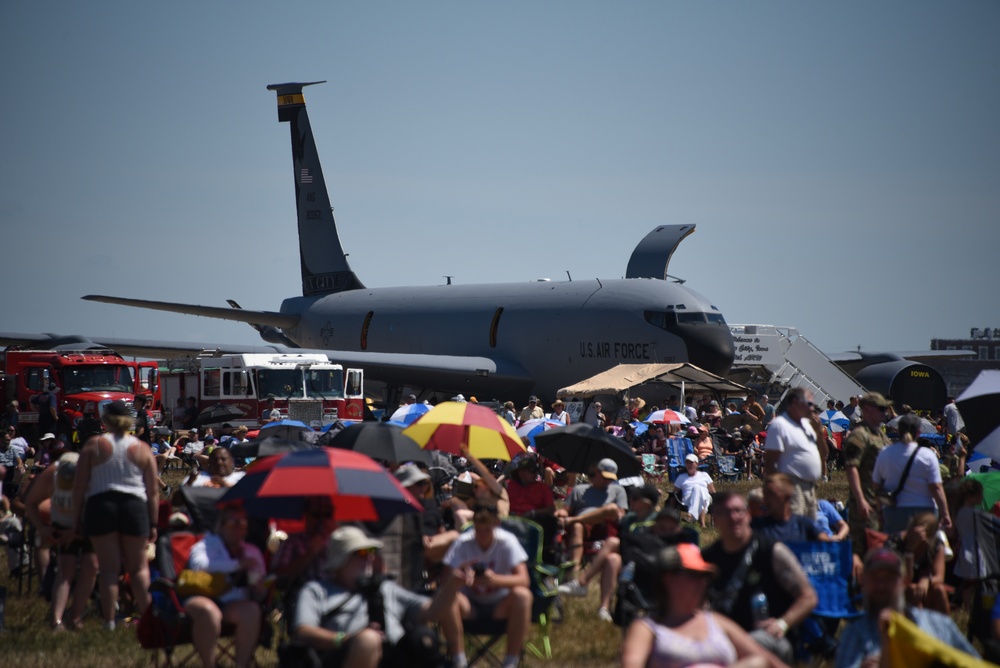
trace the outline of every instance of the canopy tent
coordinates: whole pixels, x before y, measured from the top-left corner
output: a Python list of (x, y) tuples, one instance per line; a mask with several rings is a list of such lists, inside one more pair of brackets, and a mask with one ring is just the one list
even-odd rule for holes
[(747, 393), (746, 387), (716, 375), (689, 363), (676, 363), (672, 364), (622, 364), (568, 387), (560, 389), (557, 393), (558, 398), (578, 397), (588, 398), (600, 395), (610, 395), (625, 392), (637, 386), (656, 384), (681, 388), (682, 383), (686, 392), (709, 392), (722, 395)]

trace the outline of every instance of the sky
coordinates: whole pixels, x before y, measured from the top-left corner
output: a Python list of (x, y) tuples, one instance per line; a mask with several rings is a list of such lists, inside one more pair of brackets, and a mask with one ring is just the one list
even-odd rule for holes
[(288, 125), (278, 124), (272, 82), (327, 80), (304, 92), (341, 237), (355, 272), (368, 287), (423, 284), (504, 282), (623, 277), (632, 248), (658, 224), (696, 224), (673, 257), (669, 271), (716, 304), (729, 322), (792, 326), (825, 352), (928, 349), (930, 339), (966, 336), (971, 327), (1000, 327), (996, 266), (1000, 236), (1000, 3), (984, 0), (955, 3), (908, 1), (815, 3), (763, 0), (752, 2), (336, 2), (144, 3), (104, 0), (92, 3), (0, 2), (0, 218), (3, 252), (2, 330), (253, 344), (260, 340), (247, 325), (87, 302), (79, 297), (92, 293), (222, 306), (229, 297), (249, 309), (274, 310), (300, 288)]

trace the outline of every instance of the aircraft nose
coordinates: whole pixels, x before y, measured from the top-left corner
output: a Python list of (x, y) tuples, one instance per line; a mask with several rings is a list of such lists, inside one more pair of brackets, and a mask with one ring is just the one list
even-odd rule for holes
[(730, 329), (723, 325), (710, 324), (706, 325), (690, 325), (682, 327), (682, 336), (686, 344), (688, 352), (688, 358), (691, 363), (719, 376), (726, 376), (731, 369), (734, 360), (735, 348)]

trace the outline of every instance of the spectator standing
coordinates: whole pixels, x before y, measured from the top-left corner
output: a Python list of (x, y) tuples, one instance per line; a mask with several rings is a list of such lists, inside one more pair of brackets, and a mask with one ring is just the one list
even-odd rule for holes
[(139, 614), (150, 604), (148, 563), (145, 550), (147, 541), (156, 541), (156, 524), (158, 517), (158, 479), (155, 460), (148, 446), (127, 433), (134, 426), (131, 412), (123, 401), (117, 400), (108, 405), (103, 417), (108, 433), (91, 438), (81, 450), (74, 483), (73, 505), (76, 515), (73, 531), (78, 535), (89, 537), (99, 562), (101, 598), (105, 629), (113, 630), (115, 626), (115, 604), (118, 599), (118, 581), (123, 566), (130, 579), (133, 595)]
[[(52, 592), (52, 622), (54, 631), (64, 630), (64, 614), (69, 598), (71, 585), (76, 582), (73, 592), (73, 603), (68, 624), (74, 631), (82, 628), (82, 618), (90, 601), (97, 577), (98, 565), (97, 559), (89, 540), (75, 536), (72, 530), (74, 519), (72, 503), (74, 480), (79, 457), (78, 453), (68, 452), (39, 475), (31, 486), (25, 501), (26, 514), (39, 533), (43, 545), (54, 545), (58, 554), (56, 577)], [(49, 499), (51, 523), (46, 525), (40, 513), (41, 503)]]
[(35, 407), (38, 412), (38, 425), (39, 433), (44, 433), (48, 432), (57, 433), (58, 423), (58, 414), (57, 410), (58, 404), (57, 396), (58, 388), (54, 382), (50, 382), (45, 390), (37, 395), (31, 397), (30, 402)]
[(776, 417), (768, 429), (764, 450), (764, 474), (783, 473), (791, 477), (795, 486), (792, 501), (792, 513), (814, 519), (816, 514), (816, 500), (815, 487), (822, 474), (822, 460), (817, 444), (817, 436), (808, 419), (813, 409), (812, 394), (803, 388), (791, 388), (786, 396), (785, 410)]
[(906, 529), (911, 517), (922, 511), (928, 510), (937, 514), (942, 528), (946, 530), (952, 526), (942, 482), (940, 467), (934, 448), (922, 446), (917, 440), (920, 430), (920, 418), (915, 415), (905, 415), (896, 423), (901, 440), (885, 448), (878, 454), (872, 474), (873, 485), (890, 492), (899, 490), (892, 505), (882, 505), (883, 531), (892, 534), (900, 533)]
[(880, 527), (880, 519), (872, 475), (879, 453), (892, 442), (884, 433), (881, 427), (886, 411), (892, 403), (879, 393), (872, 392), (863, 396), (858, 409), (862, 419), (848, 434), (844, 442), (844, 458), (849, 491), (849, 522), (852, 545), (855, 579), (860, 578), (863, 557), (867, 552), (866, 529), (877, 531)]
[(945, 424), (945, 431), (948, 438), (949, 442), (954, 442), (960, 432), (965, 426), (964, 421), (958, 409), (953, 396), (949, 396), (945, 407), (943, 413)]
[(534, 419), (539, 419), (544, 418), (544, 411), (540, 404), (538, 397), (532, 395), (529, 399), (527, 405), (521, 410), (518, 421), (520, 425), (528, 421)]
[(552, 405), (552, 412), (550, 418), (552, 420), (561, 422), (567, 426), (572, 422), (569, 414), (565, 409), (565, 404), (561, 399), (557, 399)]

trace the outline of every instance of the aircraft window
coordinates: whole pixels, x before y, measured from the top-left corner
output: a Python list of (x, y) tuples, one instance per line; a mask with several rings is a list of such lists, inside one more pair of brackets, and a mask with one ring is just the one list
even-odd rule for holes
[(489, 344), (491, 348), (495, 348), (497, 344), (497, 340), (498, 326), (504, 309), (501, 307), (496, 310), (492, 320), (489, 336)]
[(683, 324), (705, 323), (705, 313), (693, 312), (691, 313), (678, 313), (678, 323)]
[(361, 350), (367, 350), (367, 343), (368, 333), (371, 321), (373, 317), (374, 311), (369, 311), (366, 316), (362, 328), (360, 344)]
[(644, 316), (647, 322), (661, 329), (668, 330), (677, 324), (678, 314), (673, 311), (660, 312), (650, 311), (645, 311)]
[(716, 324), (725, 325), (726, 323), (722, 314), (720, 313), (707, 313), (707, 318), (709, 323)]

